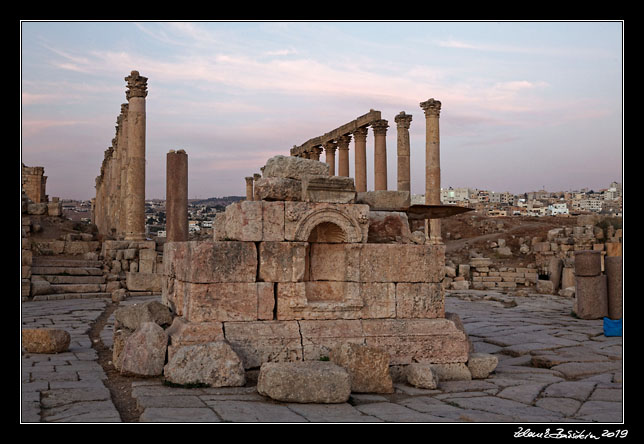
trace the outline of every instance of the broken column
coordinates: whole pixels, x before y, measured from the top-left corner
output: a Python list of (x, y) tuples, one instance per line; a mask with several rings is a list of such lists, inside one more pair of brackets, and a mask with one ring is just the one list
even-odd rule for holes
[(604, 256), (604, 261), (607, 284), (608, 310), (608, 317), (613, 320), (617, 320), (622, 319), (622, 256)]
[(388, 126), (387, 120), (381, 119), (372, 123), (372, 126), (374, 134), (374, 190), (387, 190), (387, 166), (386, 143), (386, 133)]
[(254, 200), (254, 186), (253, 182), (254, 180), (252, 176), (247, 176), (249, 177), (245, 177), (246, 185), (246, 201), (250, 201)]
[(139, 71), (132, 71), (130, 75), (124, 79), (129, 83), (126, 95), (128, 102), (128, 123), (127, 128), (128, 132), (127, 179), (126, 184), (127, 188), (125, 236), (125, 240), (145, 240), (145, 147), (146, 125), (146, 114), (147, 78), (139, 75)]
[(338, 176), (349, 177), (349, 144), (351, 139), (351, 135), (344, 135), (339, 137), (337, 141), (338, 151)]
[(171, 150), (167, 153), (166, 190), (166, 234), (168, 242), (180, 242), (188, 240), (189, 227), (188, 224), (188, 160), (186, 152), (182, 150), (175, 151)]
[[(432, 98), (419, 104), (424, 111), (426, 120), (426, 176), (425, 199), (426, 204), (431, 205), (440, 205), (440, 144), (439, 121), (441, 106), (441, 102)], [(430, 243), (437, 244), (442, 243), (440, 219), (430, 219), (428, 227), (428, 235)]]
[(353, 133), (355, 144), (355, 154), (354, 152), (355, 172), (354, 170), (356, 192), (367, 192), (366, 147), (366, 139), (368, 130), (367, 127), (361, 127), (356, 130)]
[(412, 116), (407, 114), (402, 110), (394, 119), (397, 125), (397, 191), (410, 191), (410, 151), (409, 128), (412, 120)]
[(578, 317), (582, 319), (600, 319), (608, 315), (608, 308), (607, 285), (606, 276), (601, 274), (601, 252), (596, 250), (581, 250), (575, 252), (575, 281), (576, 285), (575, 298), (573, 305), (573, 310)]
[(118, 124), (117, 141), (119, 148), (121, 151), (120, 181), (121, 187), (120, 186), (119, 206), (118, 210), (120, 214), (118, 233), (120, 238), (124, 238), (124, 234), (126, 229), (126, 215), (127, 186), (128, 145), (127, 122), (128, 104), (121, 104), (121, 112), (117, 120)]

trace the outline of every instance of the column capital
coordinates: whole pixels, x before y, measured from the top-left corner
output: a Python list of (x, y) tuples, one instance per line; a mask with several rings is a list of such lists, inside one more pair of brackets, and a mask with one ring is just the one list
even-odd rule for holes
[(426, 117), (435, 116), (440, 118), (441, 102), (432, 98), (428, 100), (420, 103), (420, 107), (424, 110)]
[(311, 148), (311, 151), (313, 155), (313, 159), (315, 160), (319, 160), (319, 158), (323, 151), (323, 149), (322, 147), (318, 145)]
[(130, 76), (123, 78), (127, 83), (128, 90), (126, 92), (126, 97), (128, 100), (133, 97), (141, 97), (145, 98), (147, 95), (147, 83), (148, 77), (140, 76), (138, 71), (131, 71)]
[(351, 140), (351, 136), (350, 134), (346, 134), (342, 136), (341, 136), (337, 139), (337, 143), (338, 149), (343, 149), (348, 150), (349, 148), (349, 144)]
[(394, 119), (399, 129), (400, 128), (409, 129), (411, 121), (412, 121), (412, 115), (408, 114), (407, 114), (403, 111), (400, 112), (400, 113), (396, 115)]
[(388, 121), (384, 119), (380, 119), (373, 122), (372, 122), (371, 126), (375, 135), (386, 135), (387, 128), (389, 127), (388, 122)]
[(338, 144), (334, 141), (328, 141), (323, 144), (323, 149), (324, 147), (325, 152), (330, 152), (335, 153), (335, 151), (338, 147)]
[(246, 178), (245, 176), (245, 180), (247, 184), (252, 184), (254, 180), (255, 179), (251, 176), (247, 176)]
[(356, 129), (353, 133), (354, 140), (357, 142), (365, 142), (368, 132), (368, 127), (364, 126)]

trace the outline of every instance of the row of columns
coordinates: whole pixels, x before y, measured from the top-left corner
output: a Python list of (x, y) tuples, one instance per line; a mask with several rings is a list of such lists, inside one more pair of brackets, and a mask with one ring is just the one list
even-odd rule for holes
[[(369, 125), (374, 133), (374, 190), (387, 190), (387, 160), (386, 139), (388, 120), (378, 119), (351, 132), (313, 147), (299, 154), (304, 157), (320, 161), (321, 152), (325, 151), (325, 162), (329, 165), (330, 175), (336, 175), (336, 149), (338, 153), (337, 176), (349, 176), (349, 144), (353, 136), (355, 153), (354, 159), (355, 165), (354, 179), (357, 192), (367, 192), (366, 140)], [(439, 122), (441, 102), (432, 98), (419, 104), (425, 115), (426, 137), (425, 151), (426, 157), (425, 173), (426, 177), (425, 192), (425, 203), (429, 205), (440, 205), (440, 145)], [(412, 116), (402, 111), (394, 119), (397, 129), (397, 191), (411, 192), (410, 179), (410, 141), (409, 132)], [(440, 219), (431, 219), (426, 226), (431, 243), (441, 243)]]
[(99, 233), (113, 236), (127, 240), (145, 240), (145, 150), (146, 116), (145, 101), (147, 94), (147, 78), (139, 75), (138, 71), (133, 71), (124, 79), (127, 83), (126, 99), (129, 103), (121, 105), (121, 112), (117, 118), (116, 135), (112, 140), (112, 146), (106, 150), (100, 173), (96, 180), (96, 196), (93, 202), (93, 221), (97, 226)]

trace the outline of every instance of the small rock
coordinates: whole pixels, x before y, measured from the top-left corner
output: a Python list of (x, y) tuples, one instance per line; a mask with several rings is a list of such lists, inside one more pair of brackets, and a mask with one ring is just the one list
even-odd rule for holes
[(431, 364), (417, 363), (412, 363), (407, 366), (405, 371), (407, 382), (416, 387), (426, 389), (436, 389), (438, 385), (438, 378), (436, 374), (433, 370)]
[(431, 364), (432, 370), (437, 376), (440, 381), (450, 381), (471, 380), (472, 378), (471, 372), (465, 363), (447, 363), (443, 364)]
[(351, 391), (359, 393), (393, 393), (393, 384), (389, 369), (389, 363), (390, 357), (387, 351), (376, 347), (351, 343), (344, 343), (335, 347), (330, 351), (329, 356), (330, 360), (336, 364), (346, 369), (351, 378)]
[(471, 374), (472, 379), (484, 379), (488, 377), (491, 372), (495, 369), (498, 364), (498, 358), (492, 354), (482, 353), (471, 353), (467, 362), (467, 366)]
[(139, 328), (127, 338), (120, 356), (121, 363), (120, 368), (121, 373), (125, 375), (148, 376), (157, 376), (162, 374), (167, 350), (168, 337), (163, 328), (158, 325), (154, 322), (143, 322)]
[(246, 382), (244, 368), (239, 357), (228, 344), (222, 341), (201, 344), (179, 346), (174, 350), (170, 359), (164, 368), (164, 375), (167, 380), (176, 384), (206, 384), (212, 387), (226, 387), (243, 386)]
[(276, 400), (286, 402), (309, 403), (343, 403), (348, 401), (351, 391), (351, 384), (349, 374), (345, 369), (331, 362), (325, 361), (298, 361), (296, 362), (270, 362), (262, 364), (258, 378), (257, 387), (258, 393)]
[(70, 334), (66, 331), (61, 329), (37, 328), (35, 329), (22, 329), (22, 346), (27, 352), (36, 353), (59, 353), (67, 351), (71, 340)]

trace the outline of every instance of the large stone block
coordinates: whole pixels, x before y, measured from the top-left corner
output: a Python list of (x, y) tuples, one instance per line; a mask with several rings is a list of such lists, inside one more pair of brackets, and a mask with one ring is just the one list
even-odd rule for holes
[(22, 346), (25, 351), (32, 353), (60, 353), (68, 350), (71, 339), (70, 334), (66, 331), (61, 329), (41, 328), (33, 329), (22, 329)]
[(608, 316), (608, 305), (607, 284), (605, 275), (600, 275), (596, 276), (576, 276), (576, 281), (575, 298), (573, 302), (573, 311), (580, 319), (599, 319)]
[(166, 355), (168, 338), (163, 328), (154, 322), (144, 322), (135, 332), (126, 339), (125, 344), (121, 353), (120, 372), (125, 375), (145, 376), (157, 376), (162, 374)]
[(308, 278), (308, 260), (307, 250), (308, 244), (303, 242), (261, 242), (259, 245), (259, 279), (268, 282), (299, 282)]
[(307, 176), (303, 177), (301, 182), (302, 190), (301, 195), (303, 201), (310, 202), (345, 203), (353, 203), (356, 195), (354, 179), (349, 177), (322, 175), (324, 176)]
[(242, 282), (255, 282), (257, 273), (257, 250), (254, 243), (250, 242), (224, 241), (220, 242), (202, 241), (191, 241), (189, 242), (174, 242), (164, 253), (165, 274), (169, 276), (173, 276), (182, 281), (194, 283)]
[(321, 243), (310, 243), (310, 279), (314, 281), (337, 281), (360, 282), (360, 256), (362, 249), (362, 244), (343, 244)]
[(364, 345), (352, 343), (342, 343), (332, 349), (329, 357), (331, 361), (347, 370), (350, 376), (351, 384), (351, 391), (358, 393), (393, 393), (393, 385), (392, 378), (389, 371), (389, 355), (386, 350)]
[(441, 282), (444, 276), (444, 261), (445, 245), (387, 244), (364, 244), (361, 251), (360, 280), (364, 282)]
[(223, 329), (223, 323), (218, 321), (202, 322), (197, 323), (193, 322), (188, 322), (184, 317), (178, 316), (174, 318), (171, 326), (165, 330), (169, 337), (170, 346), (191, 345), (219, 341), (225, 340)]
[(319, 161), (292, 156), (283, 156), (280, 155), (270, 158), (262, 169), (262, 173), (263, 177), (275, 177), (296, 179), (300, 180), (304, 177), (311, 175), (329, 175), (329, 165)]
[(273, 201), (302, 201), (302, 182), (299, 180), (287, 178), (275, 177), (258, 178), (254, 183), (255, 194), (262, 200)]
[(258, 321), (254, 322), (224, 322), (225, 338), (241, 359), (245, 369), (260, 367), (264, 362), (288, 362), (302, 360), (302, 340), (297, 321)]
[(351, 386), (349, 374), (342, 367), (330, 362), (313, 361), (309, 362), (265, 363), (261, 367), (258, 379), (257, 389), (260, 394), (282, 402), (311, 403), (343, 403), (348, 400), (351, 392)]
[(126, 272), (126, 286), (129, 291), (142, 291), (161, 292), (163, 284), (163, 275), (155, 273), (135, 272)]
[(243, 386), (246, 382), (244, 369), (240, 359), (228, 344), (221, 341), (199, 344), (178, 346), (175, 350), (165, 366), (163, 372), (166, 380), (176, 384), (205, 384), (212, 387), (228, 387)]
[(396, 286), (396, 318), (441, 318), (445, 317), (444, 297), (443, 289), (441, 283), (398, 283)]
[(395, 285), (391, 283), (368, 283), (325, 281), (313, 281), (297, 283), (279, 283), (277, 293), (277, 318), (281, 320), (302, 319), (349, 319), (372, 318), (389, 318), (395, 316)]
[(207, 284), (191, 283), (186, 283), (183, 291), (184, 309), (184, 317), (191, 322), (222, 321), (254, 321), (260, 319), (272, 319), (274, 303), (273, 282), (241, 283), (231, 282), (233, 283), (211, 283)]
[(284, 241), (284, 202), (250, 201), (240, 201), (232, 204), (226, 207), (225, 216), (225, 227), (226, 239), (242, 241)]
[(412, 243), (412, 235), (409, 226), (409, 222), (406, 213), (389, 211), (370, 211), (369, 216), (369, 224), (368, 243)]
[[(284, 202), (285, 211), (284, 234), (286, 240), (292, 241), (343, 242), (353, 243), (366, 242), (368, 237), (368, 217), (369, 207), (365, 205), (310, 202)], [(320, 227), (326, 227), (327, 239), (318, 238), (312, 239)]]
[(369, 205), (372, 211), (404, 211), (408, 210), (411, 203), (410, 193), (407, 191), (376, 190), (376, 191), (361, 192), (357, 194), (356, 203), (366, 204)]

